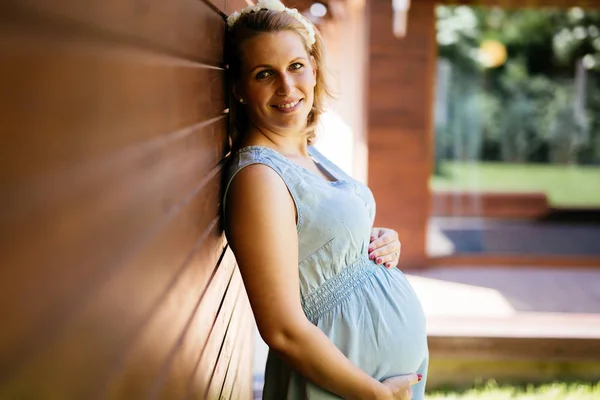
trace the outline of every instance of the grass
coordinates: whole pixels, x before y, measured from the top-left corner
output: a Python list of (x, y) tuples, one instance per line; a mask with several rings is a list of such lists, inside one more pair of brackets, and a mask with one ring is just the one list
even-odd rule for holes
[(471, 163), (463, 162), (445, 162), (440, 166), (444, 176), (433, 176), (430, 183), (433, 190), (482, 191), (509, 191), (542, 192), (546, 193), (552, 206), (561, 207), (600, 207), (600, 166), (578, 166), (535, 164), (518, 164), (475, 162)]
[(600, 399), (600, 383), (593, 384), (589, 383), (564, 383), (564, 382), (548, 384), (538, 386), (530, 385), (522, 387), (516, 386), (499, 386), (493, 380), (484, 385), (477, 385), (473, 388), (460, 392), (446, 391), (430, 393), (426, 396), (427, 400), (533, 400), (596, 400)]

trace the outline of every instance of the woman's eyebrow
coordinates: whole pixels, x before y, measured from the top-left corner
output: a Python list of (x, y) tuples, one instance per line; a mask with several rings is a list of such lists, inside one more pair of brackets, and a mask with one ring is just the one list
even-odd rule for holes
[[(259, 68), (275, 68), (271, 65), (267, 64), (260, 64), (251, 69), (250, 73), (251, 72), (252, 72)], [(300, 56), (295, 58), (294, 58), (289, 62), (290, 64), (298, 60), (309, 61), (305, 58), (307, 57)]]
[(249, 72), (252, 72), (257, 69), (260, 68), (264, 68), (262, 67), (268, 68), (272, 68), (272, 66), (267, 64), (261, 64), (256, 66)]

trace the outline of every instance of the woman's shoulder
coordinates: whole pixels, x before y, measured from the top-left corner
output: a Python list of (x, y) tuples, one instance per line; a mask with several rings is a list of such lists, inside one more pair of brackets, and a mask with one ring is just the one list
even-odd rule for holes
[(232, 170), (241, 169), (250, 164), (266, 164), (272, 166), (281, 161), (277, 156), (278, 154), (275, 150), (259, 145), (248, 145), (236, 150), (233, 154), (232, 161), (230, 167)]
[(237, 175), (240, 171), (253, 164), (262, 164), (274, 170), (287, 183), (295, 182), (297, 173), (296, 169), (292, 163), (284, 156), (277, 151), (268, 147), (257, 145), (249, 145), (239, 149), (234, 153), (227, 169), (228, 173), (230, 179)]
[(240, 167), (234, 169), (230, 172), (224, 192), (222, 201), (223, 211), (227, 210), (232, 211), (238, 210), (261, 219), (273, 215), (272, 211), (277, 208), (287, 204), (292, 190), (288, 188), (287, 182), (283, 175), (277, 169), (267, 162), (258, 162), (256, 158), (252, 158), (251, 161), (243, 162)]
[[(256, 145), (249, 145), (239, 149), (233, 153), (227, 169), (227, 187), (229, 187), (234, 179), (248, 181), (255, 185), (262, 184), (272, 185), (274, 182), (278, 187), (280, 179), (283, 179), (283, 183), (287, 183), (289, 178), (284, 165), (284, 161), (280, 159), (277, 152), (267, 147)], [(274, 181), (273, 177), (278, 177)]]

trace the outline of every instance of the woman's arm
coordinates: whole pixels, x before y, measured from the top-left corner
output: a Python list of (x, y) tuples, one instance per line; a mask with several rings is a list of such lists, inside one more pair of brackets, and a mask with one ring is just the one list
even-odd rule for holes
[(261, 335), (267, 344), (276, 351), (294, 368), (305, 377), (320, 387), (346, 399), (380, 399), (393, 398), (392, 390), (361, 370), (345, 357), (321, 330), (308, 321), (301, 307), (299, 287), (298, 262), (298, 241), (296, 227), (296, 209), (290, 194), (281, 177), (268, 166), (258, 164), (249, 166), (240, 171), (232, 183), (227, 200), (228, 239), (236, 257)]

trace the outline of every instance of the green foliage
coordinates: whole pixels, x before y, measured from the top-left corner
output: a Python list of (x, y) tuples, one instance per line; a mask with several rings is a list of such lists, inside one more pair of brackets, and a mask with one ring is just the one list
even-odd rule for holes
[(518, 191), (546, 193), (551, 205), (555, 207), (600, 207), (600, 191), (597, 186), (600, 181), (600, 167), (571, 165), (533, 164), (517, 164), (501, 162), (467, 162), (443, 161), (438, 164), (443, 175), (432, 176), (431, 184), (432, 190), (455, 190), (468, 192), (481, 191), (503, 192), (508, 191), (513, 192)]
[[(438, 75), (438, 102), (436, 113), (436, 173), (442, 173), (438, 162), (445, 159), (520, 162), (549, 162), (567, 164), (600, 164), (600, 45), (600, 13), (574, 8), (568, 11), (553, 9), (510, 9), (459, 6), (453, 7), (441, 6), (437, 8), (438, 22), (437, 38), (440, 58), (446, 72)], [(500, 67), (486, 69), (481, 65), (479, 47), (482, 42), (491, 38), (505, 45), (509, 59)]]

